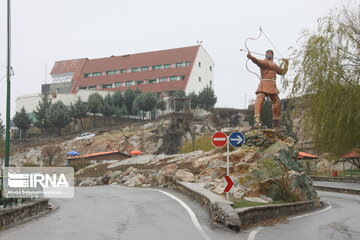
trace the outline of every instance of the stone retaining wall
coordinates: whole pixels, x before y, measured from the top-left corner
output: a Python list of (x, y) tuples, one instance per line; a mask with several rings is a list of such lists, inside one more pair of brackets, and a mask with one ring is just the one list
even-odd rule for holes
[(319, 186), (314, 186), (315, 189), (321, 191), (325, 191), (341, 193), (349, 194), (360, 195), (360, 190), (352, 189), (337, 188), (333, 187)]
[(0, 209), (0, 229), (7, 227), (9, 227), (17, 223), (19, 223), (43, 213), (44, 213), (49, 210), (49, 206), (48, 199), (36, 199), (36, 200), (19, 205), (14, 206), (8, 208)]
[(236, 212), (230, 204), (222, 203), (218, 202), (212, 203), (207, 197), (200, 193), (192, 190), (188, 188), (180, 183), (176, 181), (172, 181), (170, 187), (187, 195), (191, 197), (199, 202), (209, 210), (214, 221), (222, 223), (231, 229), (238, 231), (240, 230), (240, 222)]
[(337, 182), (354, 183), (360, 183), (360, 178), (343, 178), (327, 177), (316, 177), (312, 176), (311, 179), (315, 181), (324, 181)]
[(236, 209), (238, 215), (241, 223), (241, 227), (251, 224), (258, 223), (259, 221), (292, 215), (303, 212), (312, 210), (317, 207), (317, 203), (315, 199), (310, 201), (306, 201), (294, 203), (282, 204), (270, 205)]

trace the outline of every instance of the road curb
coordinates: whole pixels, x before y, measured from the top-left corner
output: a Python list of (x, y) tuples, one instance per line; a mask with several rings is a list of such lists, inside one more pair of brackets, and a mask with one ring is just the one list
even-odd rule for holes
[(353, 189), (337, 188), (333, 187), (319, 186), (314, 185), (314, 189), (319, 191), (323, 191), (334, 192), (347, 194), (360, 195), (360, 190)]
[(317, 177), (313, 176), (310, 178), (314, 181), (322, 181), (335, 182), (352, 183), (360, 183), (360, 177), (359, 179), (355, 178), (343, 178), (327, 177)]

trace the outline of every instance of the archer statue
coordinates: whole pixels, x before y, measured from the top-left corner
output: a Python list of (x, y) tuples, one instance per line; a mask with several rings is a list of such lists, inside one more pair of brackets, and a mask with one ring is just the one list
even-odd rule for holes
[(283, 75), (287, 74), (288, 66), (288, 59), (284, 58), (280, 59), (283, 61), (279, 66), (273, 62), (274, 57), (274, 53), (271, 49), (266, 51), (265, 59), (258, 59), (255, 57), (248, 51), (247, 57), (254, 63), (259, 66), (261, 75), (260, 82), (256, 91), (257, 96), (255, 106), (255, 112), (254, 116), (255, 120), (255, 126), (260, 128), (261, 124), (260, 117), (263, 103), (265, 99), (265, 97), (269, 97), (272, 102), (272, 116), (273, 120), (272, 127), (275, 128), (280, 127), (280, 122), (281, 104), (279, 96), (278, 97), (279, 91), (276, 85), (276, 74)]

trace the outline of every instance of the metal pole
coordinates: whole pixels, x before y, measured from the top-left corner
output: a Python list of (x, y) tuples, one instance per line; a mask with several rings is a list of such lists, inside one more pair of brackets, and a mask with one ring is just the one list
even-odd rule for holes
[[(227, 176), (231, 175), (229, 173), (229, 136), (227, 136)], [(226, 195), (227, 200), (229, 200), (229, 192), (227, 192)]]
[(11, 0), (7, 0), (7, 41), (8, 45), (7, 54), (7, 94), (6, 115), (6, 133), (5, 154), (5, 167), (9, 167), (10, 147), (10, 98), (11, 100), (10, 93), (10, 81), (11, 75), (10, 77), (11, 71), (11, 57), (10, 59), (11, 53), (11, 15), (10, 17), (11, 11), (11, 5), (10, 7)]

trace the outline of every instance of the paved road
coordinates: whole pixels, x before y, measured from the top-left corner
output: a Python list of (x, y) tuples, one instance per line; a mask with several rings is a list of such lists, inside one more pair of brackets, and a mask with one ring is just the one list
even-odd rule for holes
[(109, 239), (139, 240), (155, 239), (178, 240), (189, 239), (193, 240), (216, 239), (247, 239), (248, 232), (236, 233), (218, 224), (211, 222), (208, 211), (195, 201), (179, 193), (166, 190), (186, 203), (195, 213), (206, 236), (202, 235), (200, 231), (196, 228), (187, 210), (177, 201), (161, 192), (138, 189), (119, 188), (112, 186), (100, 186), (96, 187), (76, 188), (74, 199), (56, 200), (54, 204), (59, 205), (59, 209), (48, 215), (10, 229), (0, 232), (0, 240), (74, 240), (105, 240)]
[(349, 189), (360, 190), (360, 183), (347, 183), (339, 182), (321, 181), (314, 181), (313, 184), (315, 186), (322, 186), (327, 187), (342, 188)]
[[(205, 235), (195, 226), (188, 212), (177, 200), (157, 191), (152, 191), (141, 189), (118, 188), (113, 186), (101, 186), (97, 187), (76, 188), (76, 194), (74, 199), (65, 199), (53, 201), (60, 208), (48, 215), (27, 223), (0, 232), (0, 240), (79, 240), (97, 240), (118, 239), (131, 240), (164, 239), (168, 240), (187, 239), (195, 240), (199, 239), (215, 240), (219, 239), (240, 240), (253, 239), (255, 229), (248, 230), (238, 233), (232, 231), (221, 225), (211, 221), (208, 211), (195, 201), (181, 193), (165, 190), (182, 201), (194, 212), (199, 223), (200, 228), (204, 231)], [(360, 239), (360, 197), (346, 194), (320, 192), (323, 199), (331, 203), (332, 208), (328, 211), (301, 218), (290, 220), (288, 224), (281, 224), (261, 229), (254, 239), (278, 240), (317, 239)]]
[(309, 239), (320, 240), (356, 240), (360, 239), (360, 196), (356, 195), (344, 194), (328, 192), (318, 191), (322, 199), (330, 203), (332, 207), (327, 211), (320, 213), (291, 220), (286, 224), (281, 224), (271, 227), (264, 227), (256, 234), (255, 238), (249, 238), (252, 240), (267, 240), (271, 239), (282, 240), (300, 240)]

